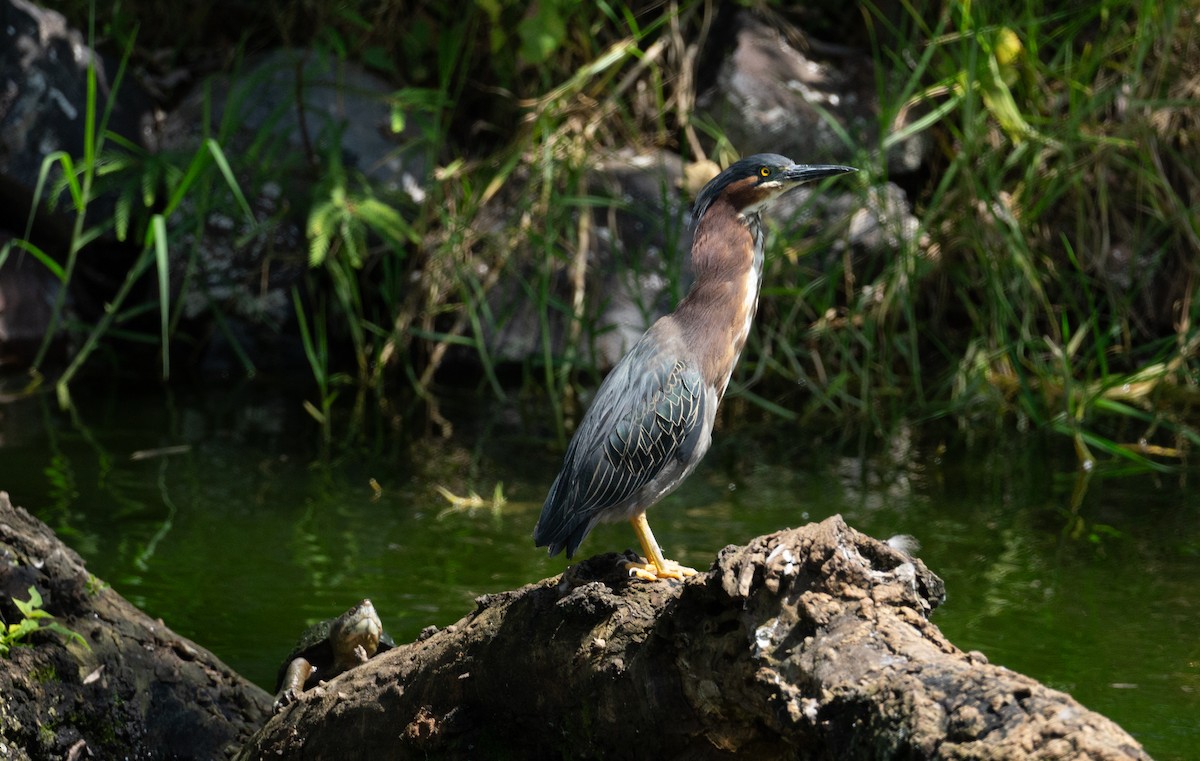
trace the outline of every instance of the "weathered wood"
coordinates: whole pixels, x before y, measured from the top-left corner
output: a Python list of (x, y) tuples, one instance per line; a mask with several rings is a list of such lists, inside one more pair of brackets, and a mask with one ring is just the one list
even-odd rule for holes
[(270, 721), (242, 752), (245, 759), (396, 758), (574, 758), (1015, 759), (1148, 759), (1139, 744), (1111, 721), (1084, 708), (1068, 696), (953, 646), (927, 617), (943, 598), (943, 583), (920, 561), (854, 530), (836, 516), (819, 523), (762, 537), (743, 547), (726, 547), (710, 571), (681, 584), (635, 582), (627, 579), (615, 554), (591, 558), (560, 576), (507, 593), (480, 597), (475, 611), (450, 627), (386, 654), (312, 691)]
[(265, 692), (239, 676), (208, 651), (152, 619), (87, 572), (81, 557), (63, 544), (46, 525), (11, 504), (6, 492), (0, 492), (0, 611), (9, 624), (21, 620), (12, 599), (28, 600), (28, 588), (34, 585), (57, 622), (81, 635), (91, 649), (53, 633), (34, 633), (30, 647), (15, 647), (7, 659), (0, 657), (0, 757), (16, 759), (42, 758), (213, 759), (228, 757), (269, 717), (271, 700)]

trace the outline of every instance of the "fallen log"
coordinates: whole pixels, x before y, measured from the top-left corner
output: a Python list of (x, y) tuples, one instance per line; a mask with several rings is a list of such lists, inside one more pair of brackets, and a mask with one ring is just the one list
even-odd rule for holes
[(454, 625), (392, 650), (309, 692), (268, 722), (241, 752), (242, 759), (403, 758), (570, 758), (1015, 759), (1148, 759), (1138, 743), (1113, 722), (1081, 706), (1071, 697), (953, 646), (928, 618), (944, 597), (944, 585), (920, 560), (853, 530), (839, 517), (723, 549), (710, 571), (681, 584), (632, 582), (621, 568), (622, 556), (604, 555), (582, 562), (559, 577), (477, 600), (477, 609)]
[(28, 602), (32, 586), (42, 600), (41, 610), (54, 616), (53, 622), (77, 634), (78, 638), (40, 629), (28, 635), (26, 646), (13, 646), (7, 657), (0, 657), (0, 757), (8, 759), (161, 758), (209, 760), (231, 756), (269, 716), (271, 699), (265, 692), (238, 675), (208, 651), (143, 613), (87, 571), (81, 558), (61, 542), (47, 526), (20, 508), (13, 508), (6, 492), (0, 492), (0, 615), (6, 625), (18, 625), (25, 617), (15, 601)]

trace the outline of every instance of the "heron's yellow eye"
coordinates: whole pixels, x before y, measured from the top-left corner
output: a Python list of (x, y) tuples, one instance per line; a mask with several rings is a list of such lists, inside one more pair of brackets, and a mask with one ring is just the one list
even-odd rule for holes
[(764, 166), (760, 168), (760, 175), (765, 178), (771, 176), (771, 170), (768, 166)]

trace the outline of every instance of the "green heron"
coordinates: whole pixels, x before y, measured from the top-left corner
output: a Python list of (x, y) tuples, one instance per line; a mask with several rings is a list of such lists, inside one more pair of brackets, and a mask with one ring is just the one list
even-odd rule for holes
[(675, 489), (692, 472), (709, 448), (715, 415), (750, 329), (757, 308), (765, 242), (759, 213), (787, 191), (799, 184), (857, 170), (835, 165), (799, 165), (777, 154), (757, 154), (734, 163), (703, 188), (694, 204), (691, 258), (695, 282), (674, 312), (657, 320), (606, 377), (568, 446), (562, 469), (551, 487), (534, 532), (535, 546), (548, 546), (551, 557), (565, 549), (569, 559), (599, 521), (629, 520), (638, 536), (646, 561), (627, 564), (631, 575), (649, 580), (690, 576), (696, 571), (665, 559), (649, 527), (645, 511)]

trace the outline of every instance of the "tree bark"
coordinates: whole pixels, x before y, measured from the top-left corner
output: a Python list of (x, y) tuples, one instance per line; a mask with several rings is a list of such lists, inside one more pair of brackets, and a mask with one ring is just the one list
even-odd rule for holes
[(944, 584), (919, 560), (854, 530), (839, 517), (723, 549), (710, 571), (680, 584), (630, 581), (615, 554), (591, 558), (556, 577), (514, 591), (480, 597), (475, 611), (450, 627), (390, 651), (312, 691), (269, 721), (242, 751), (243, 759), (400, 758), (610, 758), (717, 759), (730, 757), (816, 759), (1149, 759), (1138, 743), (1113, 722), (1084, 708), (1069, 696), (954, 647), (927, 617), (944, 598)]
[(23, 617), (13, 600), (29, 600), (28, 587), (35, 587), (57, 623), (79, 634), (88, 645), (52, 632), (34, 632), (28, 639), (28, 647), (16, 646), (0, 665), (0, 757), (15, 759), (65, 758), (188, 759), (208, 761), (233, 755), (270, 714), (270, 696), (231, 670), (207, 650), (152, 619), (87, 572), (81, 557), (63, 544), (46, 525), (11, 504), (6, 492), (0, 492), (0, 613), (7, 624), (17, 624)]

